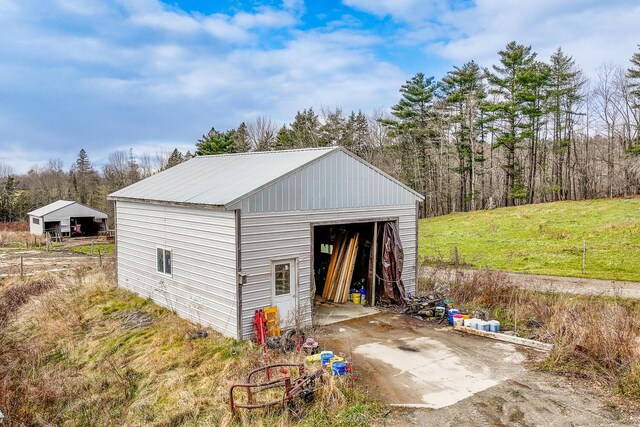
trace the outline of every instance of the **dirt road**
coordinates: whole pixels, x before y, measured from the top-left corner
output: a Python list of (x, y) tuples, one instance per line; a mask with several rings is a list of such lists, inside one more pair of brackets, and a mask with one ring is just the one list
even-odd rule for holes
[(443, 425), (470, 426), (545, 425), (564, 426), (587, 425), (592, 426), (637, 425), (637, 421), (611, 408), (604, 400), (566, 382), (565, 378), (535, 370), (531, 361), (545, 355), (535, 351), (464, 334), (434, 323), (399, 314), (381, 312), (377, 314), (326, 326), (323, 347), (346, 355), (352, 362), (359, 381), (381, 402), (390, 405), (391, 411), (385, 421), (387, 426), (410, 426)]
[[(512, 284), (526, 289), (587, 295), (614, 296), (640, 299), (640, 282), (615, 281), (595, 279), (527, 274), (519, 273), (501, 272)], [(421, 267), (421, 277), (426, 277), (437, 281), (450, 282), (454, 281), (457, 273), (460, 280), (464, 280), (474, 274), (478, 270), (470, 270), (438, 269), (430, 267)]]

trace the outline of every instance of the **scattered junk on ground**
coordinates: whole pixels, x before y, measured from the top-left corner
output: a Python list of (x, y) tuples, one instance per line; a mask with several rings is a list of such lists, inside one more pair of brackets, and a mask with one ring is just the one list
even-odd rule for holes
[[(263, 350), (264, 365), (249, 372), (244, 382), (232, 384), (229, 391), (229, 400), (232, 413), (237, 414), (239, 409), (268, 409), (282, 404), (295, 416), (300, 416), (302, 411), (301, 402), (310, 402), (323, 385), (323, 375), (327, 372), (334, 376), (343, 376), (353, 372), (352, 366), (345, 358), (327, 350), (320, 352), (320, 345), (314, 337), (305, 337), (304, 332), (293, 328), (281, 334), (277, 306), (256, 310), (253, 321), (255, 341)], [(301, 359), (304, 355), (304, 363), (270, 363), (269, 351), (288, 353), (295, 352)], [(321, 366), (311, 372), (306, 371), (305, 364)]]
[[(322, 376), (324, 372), (322, 368), (307, 374), (303, 364), (289, 364), (283, 363), (263, 366), (252, 371), (247, 375), (246, 382), (233, 384), (230, 388), (229, 399), (232, 413), (236, 414), (238, 409), (267, 409), (279, 405), (285, 405), (295, 415), (300, 413), (298, 401), (310, 402), (321, 385)], [(258, 401), (258, 396), (275, 390), (280, 390), (269, 395), (266, 401)], [(235, 394), (244, 389), (244, 399), (240, 400)], [(293, 376), (296, 370), (298, 375)]]

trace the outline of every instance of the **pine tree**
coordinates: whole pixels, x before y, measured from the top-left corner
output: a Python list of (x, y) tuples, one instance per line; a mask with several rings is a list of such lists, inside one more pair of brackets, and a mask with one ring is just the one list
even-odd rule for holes
[(497, 96), (497, 101), (486, 103), (484, 107), (489, 114), (489, 119), (492, 123), (492, 129), (497, 135), (493, 148), (503, 148), (506, 153), (503, 168), (506, 174), (504, 196), (504, 202), (507, 207), (515, 204), (515, 200), (527, 197), (521, 179), (521, 165), (517, 164), (516, 151), (527, 136), (526, 130), (528, 124), (523, 113), (526, 102), (529, 76), (527, 72), (534, 63), (536, 54), (531, 52), (531, 46), (518, 45), (515, 41), (509, 43), (504, 50), (499, 51), (501, 65), (493, 65), (494, 72), (487, 73), (491, 93)]
[(441, 80), (447, 104), (451, 107), (450, 120), (454, 130), (453, 134), (459, 165), (455, 170), (460, 176), (460, 207), (468, 204), (471, 210), (476, 209), (476, 171), (477, 165), (485, 161), (482, 152), (483, 137), (481, 107), (486, 97), (486, 93), (481, 69), (473, 60), (460, 67), (455, 67)]
[(279, 130), (276, 135), (276, 140), (274, 146), (274, 150), (284, 150), (291, 149), (295, 147), (295, 143), (292, 132), (285, 124)]
[(168, 169), (181, 163), (185, 160), (185, 159), (181, 152), (176, 148), (175, 147), (173, 151), (167, 160), (166, 169)]
[(631, 88), (631, 94), (634, 98), (632, 104), (633, 112), (636, 122), (636, 139), (632, 145), (628, 150), (629, 154), (635, 157), (635, 162), (640, 162), (640, 51), (633, 54), (630, 60), (632, 66), (627, 71), (627, 75)]
[(573, 59), (558, 48), (550, 58), (547, 92), (547, 110), (550, 114), (552, 125), (552, 152), (553, 158), (550, 189), (554, 200), (565, 199), (568, 193), (565, 175), (568, 171), (571, 156), (570, 144), (577, 113), (577, 105), (583, 97), (581, 90), (585, 82), (580, 71), (576, 67)]
[(196, 155), (208, 155), (232, 153), (236, 152), (236, 146), (234, 138), (235, 130), (232, 130), (224, 132), (220, 132), (213, 128), (199, 140), (196, 144)]
[(242, 122), (235, 131), (233, 136), (235, 149), (235, 152), (247, 152), (251, 150), (251, 145), (249, 139), (249, 135), (247, 126), (245, 122)]
[(16, 200), (18, 193), (18, 188), (19, 182), (13, 175), (9, 175), (4, 181), (4, 184), (1, 189), (0, 196), (0, 220), (5, 221), (12, 221), (16, 219)]
[(71, 176), (72, 185), (75, 197), (80, 203), (96, 207), (100, 207), (98, 198), (99, 190), (99, 178), (90, 161), (86, 150), (81, 149), (75, 163), (70, 172)]
[(328, 146), (345, 145), (345, 120), (343, 116), (341, 108), (336, 108), (335, 110), (325, 113), (324, 122), (319, 129), (319, 136), (318, 140), (320, 146)]
[(434, 104), (437, 85), (432, 77), (427, 77), (422, 73), (418, 73), (404, 84), (400, 89), (401, 97), (398, 103), (391, 108), (392, 114), (396, 119), (385, 119), (381, 121), (390, 131), (391, 136), (395, 137), (400, 144), (396, 147), (400, 155), (402, 177), (409, 185), (423, 194), (427, 192), (428, 171), (434, 163), (430, 158), (430, 148), (439, 144), (437, 138), (438, 134), (436, 130)]

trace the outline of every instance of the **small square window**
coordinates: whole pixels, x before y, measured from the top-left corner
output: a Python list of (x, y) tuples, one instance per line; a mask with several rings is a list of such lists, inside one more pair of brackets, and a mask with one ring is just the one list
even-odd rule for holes
[(172, 275), (172, 254), (171, 250), (162, 248), (156, 248), (156, 255), (157, 271), (168, 275)]
[(33, 224), (37, 224), (36, 225), (40, 224), (40, 219), (38, 218), (33, 217), (32, 220)]
[(290, 268), (290, 263), (285, 263), (281, 264), (275, 264), (274, 268), (275, 278), (275, 292), (276, 296), (285, 295), (291, 293)]

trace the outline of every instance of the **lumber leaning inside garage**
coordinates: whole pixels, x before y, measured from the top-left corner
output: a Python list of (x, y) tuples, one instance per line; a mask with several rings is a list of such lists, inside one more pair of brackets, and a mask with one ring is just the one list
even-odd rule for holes
[[(385, 223), (393, 226), (404, 253), (401, 265), (401, 279), (406, 292), (415, 292), (417, 267), (417, 205), (423, 196), (341, 147), (326, 148), (246, 153), (196, 157), (111, 194), (107, 197), (115, 203), (117, 266), (118, 285), (167, 307), (188, 319), (211, 327), (228, 336), (242, 339), (252, 336), (252, 321), (255, 310), (274, 305), (279, 307), (282, 327), (286, 328), (295, 319), (304, 325), (312, 323), (314, 294), (322, 295), (324, 283), (317, 283), (331, 254), (332, 233), (360, 231), (359, 248), (369, 244), (379, 248), (380, 241), (373, 242), (373, 234), (381, 235)], [(354, 247), (353, 273), (374, 292), (374, 270), (362, 275), (363, 265), (356, 270), (357, 264), (365, 262)]]

